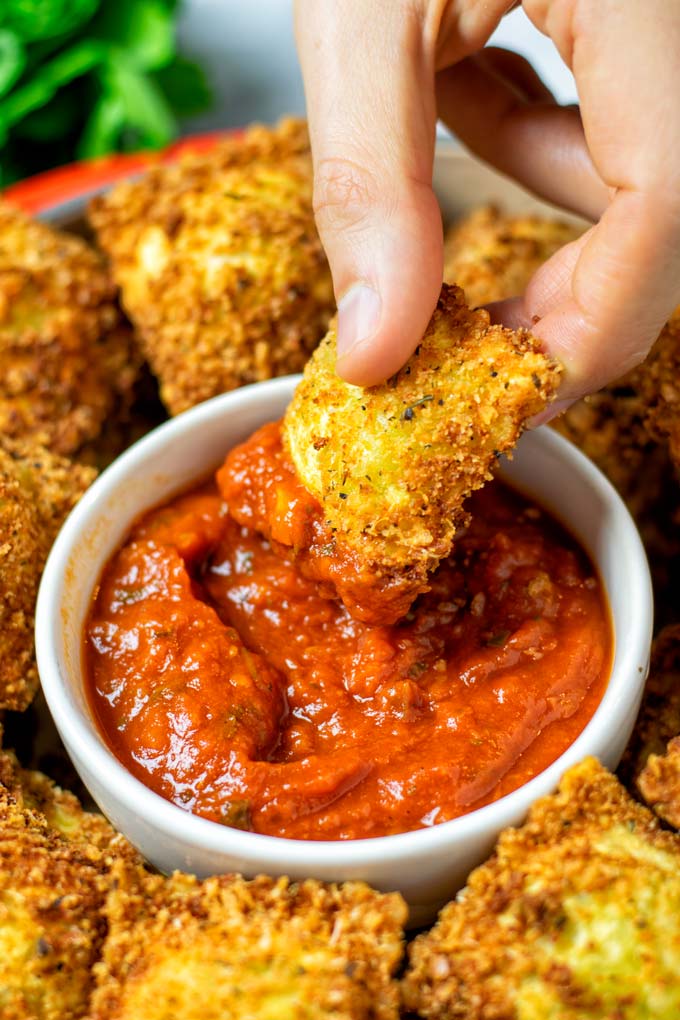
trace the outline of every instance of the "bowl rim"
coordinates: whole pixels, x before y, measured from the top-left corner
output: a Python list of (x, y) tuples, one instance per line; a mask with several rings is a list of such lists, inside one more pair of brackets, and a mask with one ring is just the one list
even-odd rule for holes
[(117, 803), (154, 827), (159, 835), (181, 836), (182, 842), (212, 853), (242, 857), (254, 866), (320, 869), (386, 864), (438, 851), (450, 845), (493, 835), (522, 818), (537, 798), (555, 789), (562, 774), (605, 742), (607, 729), (616, 731), (641, 693), (651, 643), (653, 598), (649, 568), (640, 537), (622, 498), (602, 473), (569, 441), (549, 428), (536, 429), (533, 434), (555, 456), (567, 460), (614, 510), (637, 586), (630, 595), (640, 603), (631, 628), (619, 635), (612, 607), (616, 654), (623, 648), (624, 656), (612, 670), (604, 695), (588, 723), (570, 746), (544, 770), (517, 789), (480, 808), (446, 822), (408, 832), (350, 840), (301, 840), (236, 830), (189, 813), (151, 790), (125, 768), (106, 744), (91, 713), (86, 719), (70, 692), (77, 682), (62, 675), (58, 657), (61, 599), (68, 573), (66, 569), (84, 525), (91, 527), (100, 500), (123, 483), (127, 475), (184, 432), (197, 430), (255, 401), (261, 403), (264, 417), (270, 401), (291, 395), (299, 376), (288, 376), (244, 387), (210, 399), (157, 427), (118, 457), (85, 493), (67, 519), (52, 548), (41, 581), (36, 610), (36, 654), (46, 701), (68, 752), (82, 758)]

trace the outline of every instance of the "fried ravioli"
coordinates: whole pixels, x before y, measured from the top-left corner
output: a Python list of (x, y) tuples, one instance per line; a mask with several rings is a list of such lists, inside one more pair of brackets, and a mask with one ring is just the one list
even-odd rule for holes
[(129, 327), (124, 325), (115, 302), (115, 289), (101, 258), (84, 240), (30, 219), (7, 203), (0, 204), (0, 434), (19, 438), (38, 437), (50, 450), (63, 455), (74, 454), (83, 444), (96, 438), (110, 415), (129, 395), (140, 363)]
[(306, 127), (301, 121), (285, 120), (275, 128), (253, 127), (241, 138), (227, 140), (205, 156), (189, 158), (179, 165), (153, 169), (140, 180), (122, 183), (92, 203), (90, 217), (102, 249), (110, 256), (126, 312), (139, 332), (151, 368), (160, 381), (161, 397), (173, 415), (207, 398), (242, 385), (300, 370), (325, 331), (333, 306), (332, 279), (315, 227), (312, 206), (312, 168)]
[(556, 794), (536, 802), (524, 827), (505, 830), (491, 859), (471, 874), (464, 891), (442, 911), (434, 929), (414, 940), (403, 988), (406, 1006), (429, 1020), (588, 1020), (674, 1020), (680, 1013), (680, 878), (680, 838), (661, 830), (651, 813), (631, 800), (615, 778), (591, 758), (567, 772)]
[(18, 808), (39, 814), (45, 821), (50, 829), (68, 841), (92, 846), (112, 857), (126, 859), (133, 864), (141, 864), (141, 858), (124, 837), (115, 831), (102, 814), (84, 810), (77, 797), (72, 793), (57, 786), (49, 777), (38, 771), (22, 768), (12, 751), (2, 751), (0, 755), (0, 789), (4, 788), (14, 799)]
[(334, 1016), (341, 1020), (396, 1020), (399, 1014), (398, 985), (391, 979), (402, 955), (402, 928), (407, 910), (399, 894), (380, 895), (359, 882), (338, 887), (309, 880), (299, 883), (263, 877), (248, 882), (235, 875), (202, 881), (177, 873), (168, 880), (156, 875), (139, 884), (123, 873), (109, 896), (106, 912), (109, 928), (102, 961), (95, 969), (97, 984), (89, 1020), (237, 1020), (279, 1020), (284, 1017), (311, 1020)]
[(659, 755), (651, 754), (638, 779), (638, 788), (645, 801), (659, 817), (676, 829), (680, 829), (680, 737), (676, 737), (669, 741), (665, 752)]
[(638, 794), (657, 815), (676, 828), (680, 828), (680, 722), (680, 624), (665, 627), (654, 641), (649, 676), (646, 684), (641, 707), (632, 736), (618, 771), (620, 777), (630, 790)]
[[(392, 623), (402, 615), (418, 593), (428, 589), (428, 573), (449, 553), (456, 530), (465, 519), (464, 498), (491, 478), (497, 458), (513, 449), (528, 418), (545, 407), (557, 388), (561, 369), (542, 352), (532, 335), (490, 325), (487, 312), (467, 309), (461, 289), (445, 286), (426, 333), (409, 362), (386, 383), (366, 389), (348, 384), (335, 374), (335, 329), (331, 330), (310, 361), (283, 420), (283, 441), (301, 484), (321, 506), (331, 545), (319, 552), (331, 562), (336, 551), (352, 553), (359, 565), (344, 583), (340, 576), (335, 587), (352, 612), (371, 623)], [(386, 591), (387, 598), (374, 597), (376, 589)], [(366, 589), (366, 606), (362, 608), (362, 589)]]
[(10, 793), (0, 786), (0, 1016), (5, 1020), (74, 1020), (83, 1016), (87, 1007), (92, 984), (91, 968), (98, 955), (104, 933), (104, 925), (101, 911), (107, 865), (97, 849), (62, 839), (39, 813), (20, 805)]
[(535, 216), (507, 216), (491, 205), (474, 210), (447, 231), (444, 249), (444, 282), (459, 285), (464, 291), (468, 305), (475, 307), (519, 295), (523, 292), (535, 271), (561, 247), (577, 238), (583, 229), (558, 220)]
[(76, 465), (30, 442), (0, 438), (0, 586), (3, 596), (0, 606), (0, 709), (23, 710), (30, 702), (38, 683), (35, 663), (33, 630), (35, 602), (41, 574), (49, 549), (64, 518), (94, 477), (93, 469)]

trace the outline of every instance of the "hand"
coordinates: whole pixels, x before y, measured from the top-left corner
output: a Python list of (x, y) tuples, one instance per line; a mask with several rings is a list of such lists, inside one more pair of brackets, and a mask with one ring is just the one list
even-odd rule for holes
[(560, 403), (565, 404), (621, 375), (642, 360), (680, 297), (680, 7), (665, 0), (524, 0), (525, 11), (539, 29), (551, 38), (576, 77), (582, 109), (559, 107), (523, 58), (501, 50), (479, 51), (510, 5), (506, 0), (296, 0), (296, 30), (305, 84), (315, 170), (315, 207), (318, 227), (330, 261), (339, 308), (338, 371), (348, 381), (369, 386), (392, 375), (414, 350), (436, 303), (442, 276), (441, 219), (431, 183), (437, 113), (470, 149), (543, 197), (599, 222), (580, 239), (559, 251), (533, 277), (523, 297), (491, 307), (493, 315), (510, 326), (529, 326), (566, 368)]

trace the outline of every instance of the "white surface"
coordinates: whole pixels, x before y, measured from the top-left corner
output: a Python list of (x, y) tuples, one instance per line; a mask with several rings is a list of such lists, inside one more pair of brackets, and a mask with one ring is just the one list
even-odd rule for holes
[[(430, 922), (439, 907), (463, 884), (470, 870), (486, 857), (501, 829), (521, 822), (534, 799), (553, 790), (565, 769), (593, 753), (610, 767), (616, 766), (633, 727), (647, 670), (652, 626), (652, 593), (645, 553), (630, 515), (612, 486), (580, 452), (547, 427), (526, 435), (503, 474), (560, 516), (591, 554), (608, 590), (615, 628), (615, 659), (608, 689), (592, 720), (565, 754), (531, 782), (506, 797), (464, 817), (428, 829), (377, 839), (342, 842), (293, 841), (238, 831), (190, 815), (150, 791), (129, 774), (106, 747), (91, 716), (84, 694), (81, 647), (84, 619), (103, 566), (139, 515), (218, 466), (227, 450), (263, 422), (280, 416), (290, 397), (296, 380), (283, 378), (226, 394), (182, 414), (138, 442), (99, 477), (70, 515), (52, 550), (43, 577), (37, 605), (36, 640), (38, 665), (45, 696), (67, 750), (89, 791), (114, 824), (161, 870), (183, 869), (203, 875), (236, 870), (250, 876), (259, 872), (329, 880), (364, 879), (380, 890), (400, 889), (410, 904), (413, 925)], [(436, 186), (444, 207), (454, 211), (496, 198), (512, 209), (542, 208), (513, 185), (444, 144), (436, 159)]]
[[(305, 109), (303, 88), (294, 41), (291, 0), (185, 0), (180, 20), (180, 39), (187, 54), (196, 57), (207, 68), (215, 91), (216, 101), (214, 111), (187, 120), (184, 128), (193, 131), (242, 125), (254, 120), (272, 121), (286, 113), (303, 114)], [(576, 92), (572, 75), (563, 63), (553, 44), (536, 30), (520, 8), (504, 18), (490, 42), (519, 52), (530, 59), (560, 102), (576, 102)]]

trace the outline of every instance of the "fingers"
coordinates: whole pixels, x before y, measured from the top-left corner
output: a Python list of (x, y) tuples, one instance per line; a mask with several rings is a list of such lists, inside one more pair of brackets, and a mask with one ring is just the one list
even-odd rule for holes
[[(534, 330), (567, 367), (563, 397), (578, 396), (620, 376), (643, 358), (666, 320), (680, 301), (680, 118), (672, 98), (680, 92), (680, 9), (666, 0), (645, 0), (645, 4), (602, 0), (595, 5), (586, 0), (525, 0), (525, 6), (539, 28), (549, 33), (576, 74), (585, 133), (595, 170), (609, 189), (610, 203), (599, 221), (573, 253), (559, 253), (534, 277), (523, 300), (526, 320), (541, 317)], [(576, 255), (572, 268), (561, 264)]]
[(543, 340), (547, 349), (564, 364), (565, 374), (559, 397), (565, 405), (619, 377), (643, 360), (673, 308), (680, 303), (680, 222), (663, 209), (663, 199), (620, 190), (598, 223), (578, 240), (564, 247), (537, 271), (522, 297), (490, 306), (491, 319), (514, 328), (528, 328)]
[(547, 200), (591, 219), (597, 219), (608, 203), (610, 193), (591, 162), (578, 109), (558, 106), (529, 64), (521, 57), (506, 51), (488, 49), (437, 75), (437, 96), (440, 116), (466, 146), (481, 158)]
[(315, 173), (315, 212), (320, 235), (330, 262), (339, 309), (338, 338), (338, 371), (350, 382), (367, 385), (381, 381), (398, 369), (412, 352), (426, 327), (440, 291), (442, 270), (442, 230), (440, 213), (431, 185), (435, 131), (434, 68), (423, 42), (423, 24), (415, 12), (417, 5), (375, 0), (370, 4), (337, 0), (315, 0), (313, 11), (308, 4), (298, 4), (296, 31), (305, 82)]
[(584, 395), (619, 377), (643, 360), (672, 310), (680, 301), (680, 219), (670, 215), (657, 197), (634, 192), (619, 191), (599, 222), (572, 250), (559, 251), (533, 278), (524, 297), (525, 317), (545, 345), (564, 365), (566, 369), (561, 398), (572, 399)]

